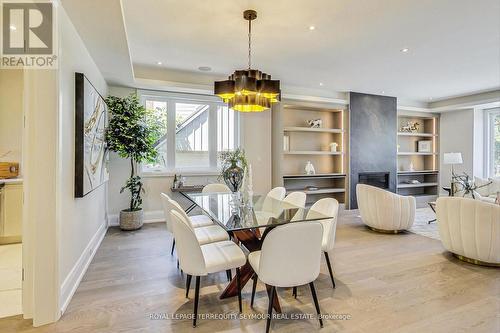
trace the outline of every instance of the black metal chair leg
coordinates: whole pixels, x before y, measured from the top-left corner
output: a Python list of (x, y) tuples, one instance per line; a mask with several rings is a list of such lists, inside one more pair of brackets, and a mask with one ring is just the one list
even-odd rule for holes
[(318, 301), (315, 289), (314, 284), (312, 281), (309, 285), (310, 285), (310, 287), (317, 313), (319, 322), (320, 322), (320, 326), (323, 327), (323, 322), (321, 318), (321, 315)]
[(256, 274), (254, 273), (252, 277), (253, 281), (252, 288), (251, 303), (251, 307), (253, 307), (255, 295), (257, 282), (258, 278)]
[(196, 276), (195, 289), (194, 311), (193, 323), (193, 327), (196, 327), (197, 316), (198, 312), (199, 291), (200, 287), (200, 276)]
[(237, 282), (238, 296), (239, 308), (239, 312), (242, 313), (242, 302), (241, 293), (240, 276), (240, 269), (238, 268), (236, 268), (236, 276)]
[(226, 270), (226, 275), (229, 283), (232, 279), (232, 274), (231, 270)]
[(274, 297), (276, 297), (276, 287), (272, 285), (269, 297), (268, 314), (267, 320), (266, 323), (266, 333), (268, 333), (270, 329), (270, 325), (272, 316), (272, 311), (273, 307)]
[(333, 275), (331, 265), (329, 258), (329, 256), (327, 252), (324, 252), (327, 264), (327, 265), (331, 279), (333, 287), (334, 288), (336, 287), (335, 284)]
[(292, 295), (295, 297), (293, 298), (297, 298), (297, 287), (293, 287), (293, 290)]
[(171, 250), (171, 254), (172, 256), (174, 251), (175, 245), (175, 239), (174, 237), (172, 244)]
[(189, 291), (192, 277), (192, 275), (187, 274), (186, 285), (186, 298), (188, 298)]

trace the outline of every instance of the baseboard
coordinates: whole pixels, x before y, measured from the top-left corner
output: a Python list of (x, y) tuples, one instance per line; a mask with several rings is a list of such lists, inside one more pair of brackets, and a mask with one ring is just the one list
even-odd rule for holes
[[(149, 223), (164, 222), (165, 220), (164, 216), (164, 212), (161, 210), (158, 210), (154, 211), (145, 211), (144, 214), (144, 223)], [(108, 226), (119, 226), (119, 214), (110, 214), (108, 217)]]
[(101, 225), (92, 238), (73, 267), (68, 275), (63, 282), (60, 289), (60, 312), (61, 316), (65, 311), (71, 300), (91, 262), (105, 235), (107, 230), (107, 226), (104, 220)]

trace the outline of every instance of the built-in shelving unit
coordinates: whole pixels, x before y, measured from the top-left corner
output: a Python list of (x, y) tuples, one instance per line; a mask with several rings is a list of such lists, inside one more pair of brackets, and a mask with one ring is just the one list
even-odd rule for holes
[[(398, 152), (397, 193), (404, 195), (410, 195), (415, 196), (419, 207), (425, 206), (427, 202), (435, 200), (439, 192), (439, 141), (438, 143), (439, 116), (431, 114), (427, 115), (423, 114), (398, 113)], [(418, 123), (418, 129), (410, 132), (401, 131), (402, 126), (406, 125), (407, 122)], [(428, 147), (428, 149), (424, 149), (423, 145)]]
[[(281, 159), (279, 166), (279, 178), (288, 193), (295, 191), (304, 191), (307, 195), (307, 204), (311, 204), (324, 197), (334, 197), (342, 204), (346, 203), (347, 183), (347, 155), (348, 149), (346, 132), (347, 128), (346, 106), (319, 103), (306, 105), (293, 101), (282, 101), (278, 120), (281, 126), (281, 131), (279, 147)], [(305, 167), (308, 160), (312, 163), (316, 172), (313, 176), (305, 174)], [(315, 119), (321, 119), (322, 123), (320, 128), (310, 128), (306, 121)], [(337, 150), (332, 152), (329, 145), (337, 142)]]

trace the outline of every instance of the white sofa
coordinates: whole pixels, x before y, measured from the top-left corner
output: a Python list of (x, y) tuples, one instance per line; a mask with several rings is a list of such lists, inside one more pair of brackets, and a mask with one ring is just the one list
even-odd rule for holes
[(416, 207), (416, 201), (414, 197), (408, 196), (402, 196), (377, 187), (361, 184), (356, 185), (357, 202), (361, 217), (364, 223), (373, 230), (381, 232), (396, 233), (403, 230), (408, 230), (414, 223)]
[(437, 201), (436, 208), (437, 220), (440, 237), (445, 248), (460, 259), (478, 264), (500, 265), (500, 206), (468, 198), (452, 197), (440, 197)]
[[(495, 203), (497, 195), (500, 191), (500, 177), (495, 177), (487, 179), (480, 178), (478, 177), (474, 177), (474, 182), (476, 186), (483, 186), (473, 192), (476, 199), (490, 203)], [(456, 196), (460, 196), (459, 192)]]

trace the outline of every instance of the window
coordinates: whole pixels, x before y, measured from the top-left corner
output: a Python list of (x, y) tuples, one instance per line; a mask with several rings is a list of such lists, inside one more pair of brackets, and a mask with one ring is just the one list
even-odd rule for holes
[(150, 113), (152, 120), (158, 122), (162, 131), (160, 139), (156, 143), (156, 148), (158, 152), (158, 158), (156, 162), (143, 165), (141, 170), (145, 173), (194, 173), (217, 172), (217, 151), (232, 150), (239, 146), (239, 117), (237, 113), (230, 109), (216, 97), (190, 94), (159, 93), (143, 91), (140, 92), (141, 100)]
[(485, 117), (485, 128), (486, 168), (487, 176), (492, 177), (496, 177), (500, 176), (500, 107), (495, 109), (486, 110)]

